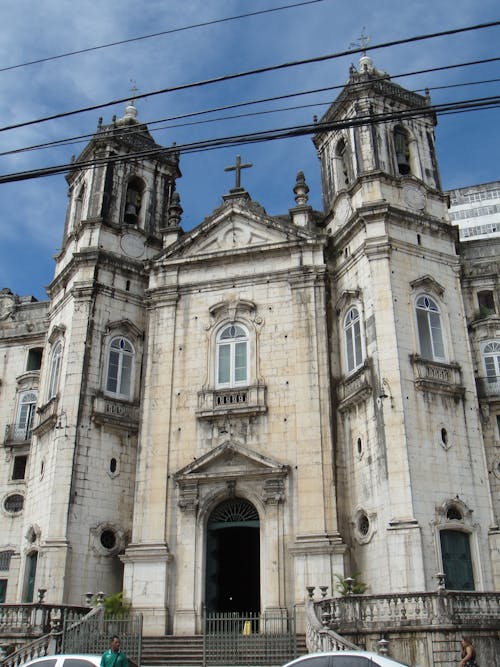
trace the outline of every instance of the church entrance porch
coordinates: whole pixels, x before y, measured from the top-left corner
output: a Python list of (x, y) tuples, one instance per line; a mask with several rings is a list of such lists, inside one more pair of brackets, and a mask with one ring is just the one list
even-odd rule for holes
[(255, 507), (249, 501), (239, 498), (231, 498), (223, 502), (214, 509), (210, 516), (207, 524), (205, 602), (207, 612), (235, 612), (258, 613), (260, 609), (260, 531), (259, 516)]

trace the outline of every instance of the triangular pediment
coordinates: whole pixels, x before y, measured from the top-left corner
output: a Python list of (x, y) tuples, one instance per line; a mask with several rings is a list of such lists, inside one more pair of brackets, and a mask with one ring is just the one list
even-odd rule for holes
[(289, 466), (281, 463), (252, 450), (231, 442), (227, 442), (212, 450), (175, 473), (174, 478), (179, 483), (186, 482), (190, 480), (208, 480), (241, 477), (254, 477), (283, 476), (288, 473)]
[(174, 244), (163, 252), (158, 259), (169, 260), (192, 258), (231, 252), (265, 246), (274, 246), (311, 237), (304, 229), (299, 228), (287, 219), (268, 216), (258, 204), (252, 201), (243, 203), (237, 202), (227, 202), (206, 219), (197, 227), (184, 235)]

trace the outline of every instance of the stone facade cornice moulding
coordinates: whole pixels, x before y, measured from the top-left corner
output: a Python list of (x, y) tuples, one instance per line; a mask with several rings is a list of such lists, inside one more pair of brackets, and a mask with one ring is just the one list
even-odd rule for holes
[(296, 557), (313, 555), (336, 554), (345, 554), (349, 547), (344, 543), (339, 533), (333, 534), (307, 534), (297, 535), (295, 542), (290, 546), (288, 550), (291, 555)]
[(133, 322), (128, 319), (119, 320), (108, 322), (105, 328), (105, 332), (108, 333), (115, 331), (120, 331), (127, 332), (137, 338), (143, 338), (144, 332), (136, 326)]
[(424, 289), (438, 295), (441, 299), (444, 295), (445, 291), (444, 287), (437, 282), (434, 278), (429, 275), (424, 275), (410, 282), (410, 286), (414, 291)]
[(121, 562), (125, 563), (144, 562), (150, 562), (157, 563), (162, 562), (167, 563), (173, 560), (173, 556), (170, 552), (167, 543), (147, 543), (131, 543), (126, 549), (125, 554), (119, 556)]

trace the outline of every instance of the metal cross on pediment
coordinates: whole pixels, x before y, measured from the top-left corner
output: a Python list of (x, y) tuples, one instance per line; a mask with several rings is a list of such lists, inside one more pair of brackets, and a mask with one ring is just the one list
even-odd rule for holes
[(224, 171), (235, 171), (236, 173), (235, 185), (235, 189), (241, 189), (241, 170), (245, 168), (249, 168), (254, 165), (251, 163), (242, 164), (240, 155), (236, 155), (236, 164), (232, 166), (225, 167)]
[(371, 37), (366, 33), (366, 28), (367, 27), (363, 26), (361, 33), (359, 37), (356, 41), (350, 43), (348, 48), (350, 49), (354, 48), (363, 49), (363, 54), (366, 55), (366, 50), (371, 41)]

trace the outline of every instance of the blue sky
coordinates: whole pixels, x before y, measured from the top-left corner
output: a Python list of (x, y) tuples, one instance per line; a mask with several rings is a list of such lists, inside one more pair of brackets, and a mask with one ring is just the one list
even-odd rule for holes
[[(364, 26), (373, 44), (500, 19), (498, 0), (415, 0), (410, 3), (392, 0), (369, 3), (364, 0), (323, 0), (317, 3), (268, 14), (189, 30), (29, 66), (0, 72), (0, 127), (128, 96), (132, 80), (143, 93), (241, 71), (342, 51), (358, 38)], [(3, 29), (0, 34), (0, 65), (4, 67), (80, 49), (239, 14), (285, 5), (297, 0), (100, 0), (1, 0)], [(310, 137), (180, 156), (183, 177), (177, 182), (184, 211), (183, 227), (190, 230), (221, 203), (221, 197), (234, 183), (234, 176), (223, 169), (234, 162), (236, 152), (255, 166), (242, 173), (243, 185), (270, 214), (284, 213), (294, 205), (292, 189), (297, 171), (303, 169), (310, 188), (310, 204), (321, 210), (319, 165)], [(60, 245), (67, 201), (65, 176), (60, 176), (0, 185), (0, 288), (8, 287), (17, 294), (46, 298), (44, 287), (52, 281), (55, 255)], [(238, 102), (341, 84), (347, 80), (349, 65), (360, 58), (356, 55), (137, 101), (140, 120), (146, 122)], [(500, 179), (499, 109), (441, 116), (436, 133), (441, 176), (445, 189)], [(391, 74), (500, 56), (500, 28), (489, 29), (370, 52), (376, 66)], [(324, 112), (337, 93), (333, 91), (240, 110), (269, 110), (297, 104), (318, 104), (313, 107), (152, 131), (157, 142), (164, 145), (307, 123)], [(124, 104), (2, 133), (1, 152), (95, 131), (99, 115), (108, 123), (112, 115), (123, 116)], [(492, 63), (395, 80), (411, 90), (500, 78), (499, 63)], [(0, 174), (65, 163), (85, 146), (81, 144), (0, 157)], [(499, 94), (500, 83), (431, 90), (432, 101), (438, 103)], [(210, 115), (215, 119), (237, 111)]]

